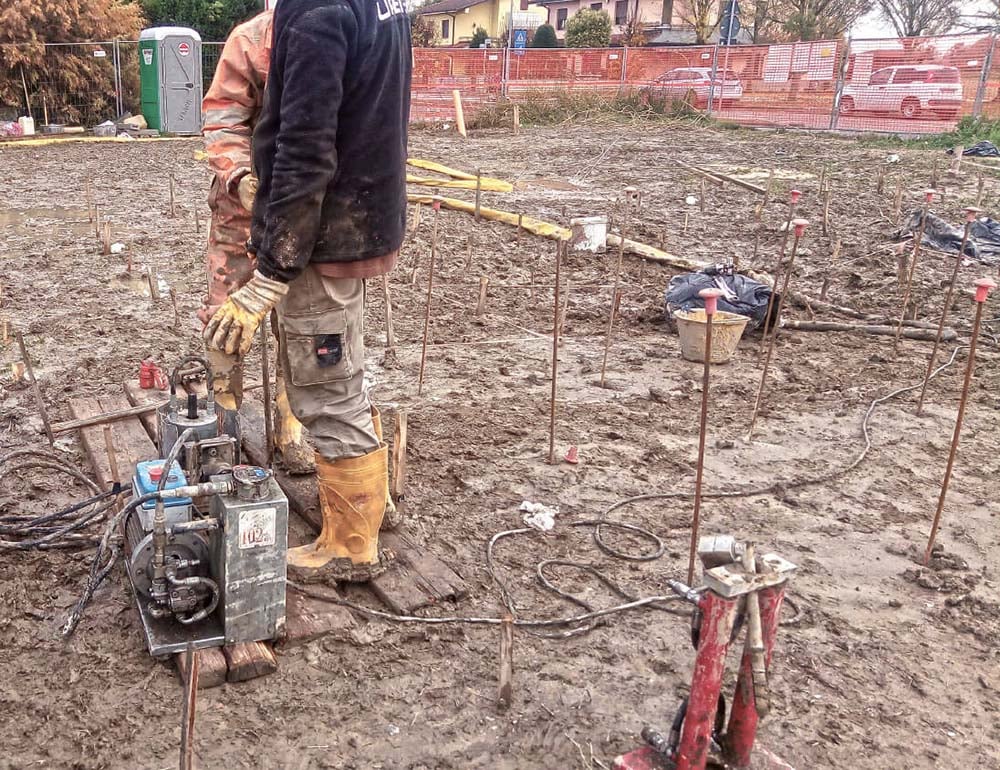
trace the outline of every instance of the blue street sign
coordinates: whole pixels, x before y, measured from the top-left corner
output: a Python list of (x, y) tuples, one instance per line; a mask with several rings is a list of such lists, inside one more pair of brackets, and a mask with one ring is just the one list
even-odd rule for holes
[(528, 31), (524, 29), (515, 29), (513, 36), (513, 47), (516, 49), (524, 49), (527, 47)]

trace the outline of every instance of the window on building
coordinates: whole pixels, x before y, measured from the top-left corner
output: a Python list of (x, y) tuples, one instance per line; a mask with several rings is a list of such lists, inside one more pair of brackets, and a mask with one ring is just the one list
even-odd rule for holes
[(618, 0), (615, 4), (614, 21), (614, 25), (623, 25), (627, 23), (628, 9), (628, 0)]
[(590, 3), (590, 10), (597, 11), (601, 11), (603, 8), (603, 3), (601, 2)]
[(557, 30), (564, 30), (566, 27), (568, 15), (568, 8), (558, 8), (557, 11), (557, 21), (556, 26)]
[(673, 0), (663, 0), (662, 9), (661, 23), (666, 26), (672, 25), (673, 11), (674, 4)]
[(445, 19), (441, 21), (441, 36), (443, 41), (448, 42), (450, 41), (450, 19)]

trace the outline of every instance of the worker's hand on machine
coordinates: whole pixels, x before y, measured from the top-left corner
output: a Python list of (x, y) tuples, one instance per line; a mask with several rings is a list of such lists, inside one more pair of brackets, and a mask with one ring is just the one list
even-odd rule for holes
[(239, 181), (237, 191), (241, 206), (248, 211), (252, 211), (259, 184), (258, 178), (253, 173), (247, 173)]
[(255, 333), (263, 320), (288, 292), (288, 284), (270, 279), (255, 271), (252, 278), (243, 286), (228, 297), (206, 326), (203, 336), (209, 348), (231, 354), (245, 355), (251, 347)]

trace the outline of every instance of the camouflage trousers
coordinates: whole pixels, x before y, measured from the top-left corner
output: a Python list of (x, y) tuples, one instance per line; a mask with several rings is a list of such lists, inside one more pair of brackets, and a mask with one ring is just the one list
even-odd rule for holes
[(207, 253), (207, 293), (197, 315), (202, 324), (207, 323), (232, 291), (236, 290), (249, 280), (254, 271), (254, 262), (247, 253), (246, 244), (249, 237), (251, 221), (251, 213), (242, 207), (237, 194), (226, 191), (218, 180), (214, 178), (209, 195), (209, 204), (212, 214)]

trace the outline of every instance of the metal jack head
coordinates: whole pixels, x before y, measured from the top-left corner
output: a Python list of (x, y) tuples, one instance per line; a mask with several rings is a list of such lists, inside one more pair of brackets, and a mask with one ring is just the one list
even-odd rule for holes
[(797, 204), (801, 198), (802, 192), (797, 189), (791, 189), (790, 192), (790, 202), (793, 204)]
[(985, 302), (991, 291), (997, 287), (997, 284), (991, 278), (985, 277), (975, 281), (976, 290), (975, 297), (975, 301), (979, 303)]
[(699, 296), (703, 298), (705, 302), (705, 309), (706, 315), (710, 316), (715, 314), (717, 310), (717, 302), (719, 297), (723, 295), (723, 293), (720, 289), (714, 288), (707, 288), (699, 291)]
[(746, 544), (738, 541), (731, 535), (708, 535), (699, 537), (697, 552), (704, 568), (709, 569), (741, 561), (746, 550)]
[(975, 221), (979, 213), (983, 210), (974, 206), (969, 206), (965, 208), (966, 220), (969, 224)]
[(796, 237), (801, 237), (809, 223), (806, 219), (797, 218), (793, 220), (792, 224), (794, 229), (794, 233)]

